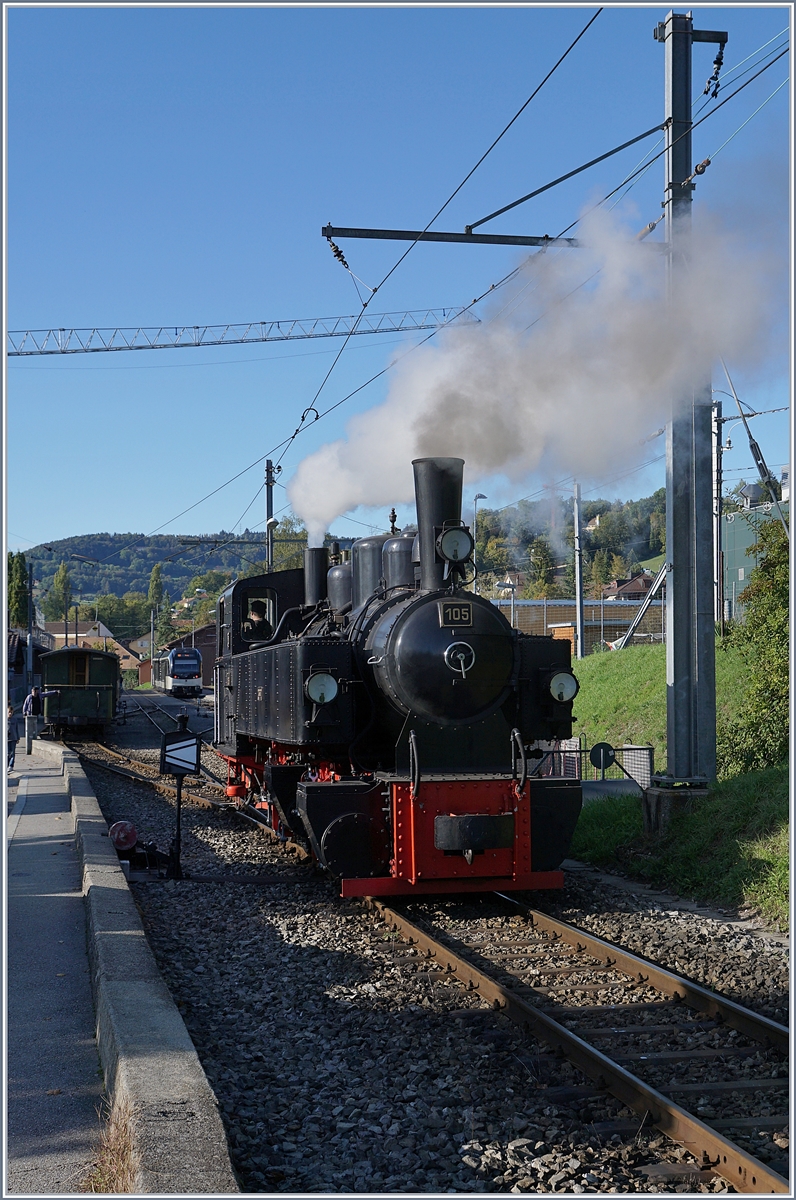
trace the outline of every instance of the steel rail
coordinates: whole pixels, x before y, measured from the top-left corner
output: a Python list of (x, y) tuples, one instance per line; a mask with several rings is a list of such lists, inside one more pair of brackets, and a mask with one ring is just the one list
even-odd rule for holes
[(790, 1194), (789, 1182), (765, 1165), (562, 1025), (478, 968), (404, 916), (373, 897), (365, 897), (366, 904), (381, 914), (386, 923), (440, 964), (505, 1015), (563, 1053), (568, 1060), (639, 1115), (644, 1116), (663, 1133), (686, 1147), (704, 1167), (710, 1167), (740, 1191), (761, 1194)]
[(581, 952), (587, 952), (598, 961), (615, 968), (712, 1017), (716, 1017), (754, 1040), (769, 1044), (786, 1053), (789, 1049), (789, 1028), (766, 1017), (752, 1012), (732, 1001), (660, 966), (604, 940), (533, 909), (502, 893), (495, 893), (527, 916), (535, 929), (567, 944)]
[[(248, 803), (238, 805), (225, 800), (213, 800), (192, 791), (183, 790), (183, 799), (188, 799), (199, 806), (216, 812), (227, 811), (236, 813), (269, 835), (276, 841), (289, 846), (302, 862), (312, 857), (299, 843), (287, 838), (285, 843), (268, 825), (260, 812)], [(75, 747), (71, 747), (79, 756), (94, 765), (113, 773), (148, 784), (161, 794), (174, 798), (177, 790), (163, 781), (157, 769), (149, 764), (130, 758), (120, 752), (103, 745), (101, 750), (127, 763), (133, 763), (152, 774), (143, 774), (128, 768), (116, 767), (86, 754)], [(216, 780), (203, 767), (201, 768), (208, 776), (212, 785), (223, 792), (223, 785)]]

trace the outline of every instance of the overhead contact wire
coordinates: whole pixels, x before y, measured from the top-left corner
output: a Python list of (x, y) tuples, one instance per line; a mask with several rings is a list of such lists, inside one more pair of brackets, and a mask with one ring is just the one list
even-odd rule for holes
[(602, 5), (593, 15), (584, 27), (513, 117), (431, 219), (420, 234), (409, 246), (381, 281), (378, 287), (382, 286), (403, 261), (431, 226), (445, 210), (508, 131), (574, 48), (603, 10)]
[[(367, 306), (373, 297), (398, 268), (432, 225), (445, 210), (508, 131), (584, 35), (603, 10), (602, 5), (593, 15), (584, 27), (513, 117), (426, 225), (419, 236), (410, 244), (371, 292), (370, 296), (362, 303), (362, 309), (351, 328), (316, 392), (310, 405), (304, 410), (299, 424), (283, 450), (278, 461), (280, 463), (292, 443), (304, 427), (309, 413), (315, 412), (315, 420), (320, 419), (315, 405), (335, 367), (361, 320)], [(346, 270), (351, 270), (343, 259)]]
[[(225, 482), (193, 504), (155, 529), (149, 534), (143, 536), (127, 546), (101, 560), (103, 562), (119, 553), (138, 545), (142, 541), (156, 533), (200, 505), (227, 486), (228, 486), (279, 449), (286, 448), (280, 457), (280, 461), (289, 446), (304, 428), (303, 422), (297, 428), (295, 432)], [(565, 53), (559, 60), (522, 108), (518, 112), (509, 124), (485, 153), (473, 169), (452, 195), (437, 215), (439, 215), (458, 192), (487, 155), (517, 118), (530, 101), (534, 97), (553, 72), (580, 39), (602, 10), (601, 6)], [(788, 52), (788, 46), (781, 51), (768, 63), (741, 85), (722, 100), (705, 116), (691, 126), (689, 132), (705, 121), (745, 88)], [(315, 419), (320, 419), (337, 408), (384, 374), (406, 356), (402, 354), (399, 358), (377, 373), (333, 405), (317, 415)], [(597, 204), (592, 208), (596, 208), (604, 203), (623, 187), (648, 169), (665, 152), (665, 148), (644, 166), (637, 169), (610, 192)], [(511, 271), (487, 289), (462, 311), (468, 311), (487, 296), (490, 292), (505, 285), (523, 269), (524, 263)], [(316, 400), (338, 360), (354, 329), (348, 335), (344, 344), (341, 348), (315, 397)], [(403, 260), (419, 239), (416, 239), (378, 286), (381, 287), (386, 280)], [(411, 353), (422, 346), (440, 331), (435, 329), (406, 353)], [(557, 237), (561, 237), (581, 221), (583, 217), (579, 217), (562, 231)], [(356, 328), (364, 312), (365, 304), (353, 328)], [(312, 404), (304, 413), (314, 409), (314, 400)], [(435, 216), (423, 232), (428, 229), (436, 216)], [(439, 328), (446, 328), (449, 323), (446, 323)], [(579, 286), (585, 286), (588, 280)], [(589, 212), (594, 210), (589, 208)]]
[[(587, 211), (586, 215), (604, 203), (642, 171), (648, 170), (650, 166), (683, 138), (689, 135), (699, 126), (714, 115), (722, 107), (737, 95), (772, 66), (787, 53), (789, 48), (786, 47), (774, 58), (743, 84), (723, 99), (704, 116), (699, 120), (691, 124), (687, 130), (676, 138), (653, 158), (646, 165), (625, 178), (621, 183)], [(556, 236), (562, 237), (583, 219), (581, 215)]]

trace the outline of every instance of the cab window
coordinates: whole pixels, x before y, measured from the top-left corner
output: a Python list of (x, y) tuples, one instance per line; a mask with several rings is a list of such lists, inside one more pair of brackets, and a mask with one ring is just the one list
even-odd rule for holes
[(272, 636), (276, 627), (277, 615), (276, 594), (272, 589), (252, 588), (243, 593), (241, 611), (241, 635), (246, 642), (255, 642), (267, 640)]

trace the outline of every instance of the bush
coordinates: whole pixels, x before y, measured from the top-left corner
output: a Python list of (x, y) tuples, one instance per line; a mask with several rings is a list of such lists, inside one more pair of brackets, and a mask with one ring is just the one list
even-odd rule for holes
[(786, 761), (788, 754), (789, 720), (789, 630), (788, 611), (789, 589), (789, 542), (779, 521), (769, 520), (760, 526), (758, 542), (748, 553), (756, 551), (761, 555), (759, 563), (751, 572), (749, 585), (739, 596), (745, 607), (745, 622), (732, 629), (724, 643), (738, 648), (743, 656), (748, 674), (744, 711), (734, 720), (719, 727), (717, 750), (719, 775), (728, 776), (765, 768)]

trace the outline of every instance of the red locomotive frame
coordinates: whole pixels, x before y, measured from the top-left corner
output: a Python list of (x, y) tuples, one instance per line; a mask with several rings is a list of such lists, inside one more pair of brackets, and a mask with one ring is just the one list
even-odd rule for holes
[[(522, 788), (510, 776), (463, 780), (423, 779), (416, 795), (409, 780), (388, 780), (392, 821), (392, 851), (389, 876), (340, 878), (340, 890), (343, 897), (435, 894), (469, 891), (560, 889), (565, 884), (562, 870), (538, 871), (531, 870), (532, 833), (531, 822), (531, 780), (526, 781)], [(472, 814), (493, 816), (514, 815), (514, 837), (512, 846), (473, 853), (471, 862), (462, 855), (435, 847), (434, 824), (436, 816), (464, 816)], [(264, 763), (252, 757), (224, 757), (228, 765), (227, 796), (243, 800), (250, 791), (262, 792)], [(276, 806), (267, 799), (251, 804), (266, 816), (266, 824), (278, 834), (285, 832)], [(320, 763), (312, 772), (320, 782), (340, 778), (335, 763)], [(276, 746), (275, 762), (285, 757)]]

